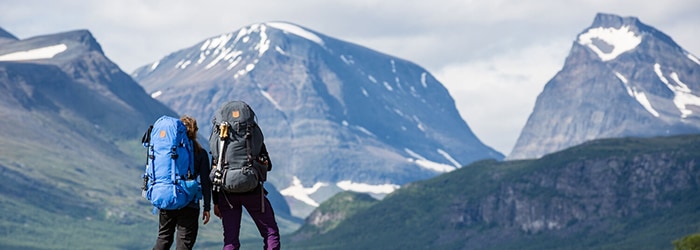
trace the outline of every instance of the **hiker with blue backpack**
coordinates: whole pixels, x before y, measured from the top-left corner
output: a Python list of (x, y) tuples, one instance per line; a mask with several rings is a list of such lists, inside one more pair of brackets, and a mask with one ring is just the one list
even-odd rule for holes
[(144, 195), (154, 206), (154, 213), (158, 212), (159, 218), (158, 236), (153, 250), (168, 249), (172, 246), (175, 233), (177, 230), (176, 249), (193, 249), (198, 234), (200, 205), (199, 200), (203, 198), (202, 204), (203, 208), (202, 216), (203, 224), (208, 224), (210, 217), (211, 183), (207, 175), (210, 171), (209, 156), (197, 141), (197, 135), (198, 127), (195, 119), (186, 115), (179, 119), (167, 116), (162, 116), (149, 129), (142, 140), (144, 146), (148, 148), (146, 171), (144, 175)]
[(213, 166), (210, 175), (213, 187), (214, 214), (222, 220), (224, 239), (223, 250), (232, 250), (241, 248), (239, 239), (242, 213), (243, 206), (251, 216), (263, 240), (264, 249), (275, 250), (280, 248), (280, 237), (279, 230), (271, 204), (266, 196), (267, 192), (264, 188), (263, 184), (266, 179), (267, 172), (271, 170), (272, 166), (264, 141), (263, 134), (255, 119), (255, 114), (248, 104), (241, 101), (233, 101), (223, 104), (214, 117), (212, 131), (209, 139), (209, 143)]

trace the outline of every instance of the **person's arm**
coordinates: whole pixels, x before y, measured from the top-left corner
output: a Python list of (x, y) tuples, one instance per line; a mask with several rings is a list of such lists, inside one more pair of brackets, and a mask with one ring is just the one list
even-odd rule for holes
[[(221, 214), (218, 207), (219, 196), (219, 192), (217, 192), (213, 191), (213, 185), (211, 181), (212, 176), (207, 176), (207, 178), (210, 184), (208, 184), (212, 187), (211, 196), (213, 197), (211, 197), (214, 204), (214, 215), (220, 218), (221, 218)], [(214, 161), (213, 157), (212, 159), (212, 163)]]
[(209, 175), (211, 171), (210, 167), (211, 165), (209, 161), (209, 156), (205, 150), (201, 150), (199, 155), (197, 164), (199, 169), (201, 185), (202, 186), (203, 204), (203, 211), (210, 211), (211, 209), (212, 188), (212, 184)]
[(201, 184), (203, 200), (203, 209), (202, 214), (203, 224), (207, 224), (210, 220), (211, 198), (211, 194), (212, 186), (211, 182), (209, 178), (210, 168), (209, 156), (206, 151), (202, 149), (198, 152), (196, 161), (198, 169), (200, 174), (199, 175)]

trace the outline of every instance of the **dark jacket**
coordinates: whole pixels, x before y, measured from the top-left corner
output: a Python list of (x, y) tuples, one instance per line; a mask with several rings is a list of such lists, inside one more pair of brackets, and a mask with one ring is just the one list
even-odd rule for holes
[[(194, 159), (195, 176), (199, 176), (202, 188), (203, 206), (204, 211), (210, 211), (211, 206), (212, 190), (212, 185), (211, 181), (208, 176), (211, 169), (210, 158), (205, 149), (195, 150)], [(187, 205), (188, 207), (199, 208), (198, 200), (196, 200)]]

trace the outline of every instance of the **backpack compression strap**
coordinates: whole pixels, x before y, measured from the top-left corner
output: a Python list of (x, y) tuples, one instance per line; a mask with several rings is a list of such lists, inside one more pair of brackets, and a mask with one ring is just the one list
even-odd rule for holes
[[(144, 134), (142, 138), (142, 145), (147, 148), (146, 161), (145, 167), (149, 165), (149, 161), (152, 157), (151, 147), (150, 143), (151, 137), (150, 135), (152, 131), (154, 125), (150, 125), (146, 132)], [(143, 183), (142, 190), (145, 191), (148, 189), (148, 183), (149, 179), (147, 173), (143, 173)]]
[[(246, 147), (247, 161), (249, 165), (251, 168), (255, 169), (255, 168), (253, 161), (252, 151), (251, 146), (252, 142), (251, 127), (255, 125), (247, 124), (246, 125), (246, 132), (245, 137)], [(260, 188), (261, 192), (261, 212), (265, 214), (265, 201), (263, 181), (259, 181)], [(259, 169), (256, 170), (253, 171), (257, 176), (260, 172), (265, 170)], [(262, 180), (262, 176), (258, 176), (258, 180)]]

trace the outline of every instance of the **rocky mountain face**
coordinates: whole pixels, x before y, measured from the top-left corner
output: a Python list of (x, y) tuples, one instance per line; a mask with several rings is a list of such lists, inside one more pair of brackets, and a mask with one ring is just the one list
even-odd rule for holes
[(344, 189), (383, 195), (408, 182), (428, 178), (460, 167), (476, 160), (487, 158), (503, 159), (503, 155), (480, 142), (461, 118), (449, 93), (429, 72), (413, 63), (330, 37), (290, 23), (271, 22), (254, 24), (236, 31), (207, 39), (191, 47), (175, 52), (152, 64), (137, 69), (132, 75), (155, 98), (182, 114), (189, 114), (201, 121), (203, 131), (210, 131), (209, 123), (215, 111), (224, 103), (231, 100), (244, 100), (255, 110), (275, 167), (268, 179), (282, 190), (298, 216), (304, 217), (322, 201)]
[[(146, 127), (160, 114), (176, 115), (173, 111), (148, 96), (140, 86), (117, 66), (106, 58), (100, 46), (88, 31), (82, 30), (35, 37), (29, 39), (3, 42), (0, 48), (0, 58), (4, 71), (2, 84), (5, 90), (1, 93), (4, 104), (2, 108), (14, 113), (25, 111), (46, 111), (51, 115), (58, 115), (67, 120), (84, 122), (85, 130), (79, 132), (88, 133), (93, 132), (107, 138), (135, 138), (141, 135)], [(30, 121), (26, 124), (19, 127), (32, 126)]]
[(290, 241), (296, 241), (307, 240), (320, 234), (324, 234), (336, 228), (339, 224), (355, 214), (379, 202), (369, 195), (364, 193), (358, 193), (350, 191), (345, 191), (337, 194), (325, 201), (306, 218), (302, 227), (298, 229), (295, 233), (289, 236)]
[(507, 159), (535, 158), (594, 139), (633, 136), (653, 136), (695, 133), (700, 132), (700, 60), (683, 49), (668, 36), (634, 17), (623, 17), (607, 14), (598, 14), (592, 25), (577, 36), (563, 67), (547, 84), (537, 99), (534, 109)]
[(659, 249), (670, 248), (673, 240), (697, 231), (700, 221), (698, 192), (700, 188), (700, 172), (697, 164), (700, 160), (700, 135), (670, 137), (613, 139), (596, 140), (533, 160), (507, 161), (480, 161), (439, 177), (406, 186), (375, 204), (346, 218), (332, 230), (292, 243), (289, 249), (302, 249), (312, 246), (316, 249), (400, 249), (415, 248), (438, 249)]
[(14, 41), (19, 40), (19, 39), (10, 33), (5, 30), (1, 28), (0, 29), (0, 43), (2, 43), (6, 41)]

